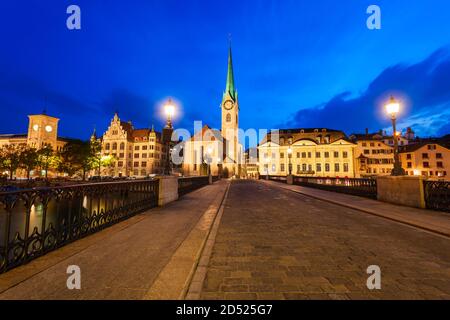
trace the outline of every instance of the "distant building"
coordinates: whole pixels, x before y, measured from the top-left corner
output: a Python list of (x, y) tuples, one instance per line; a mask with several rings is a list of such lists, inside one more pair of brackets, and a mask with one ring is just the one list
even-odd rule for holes
[(355, 177), (369, 177), (381, 175), (390, 175), (393, 169), (394, 157), (394, 148), (389, 143), (391, 139), (393, 144), (392, 137), (385, 137), (379, 133), (369, 134), (367, 129), (365, 134), (354, 134), (350, 135), (350, 139), (357, 145), (355, 149), (354, 158), (355, 156)]
[[(289, 161), (292, 165), (292, 175), (322, 177), (354, 177), (354, 151), (356, 144), (348, 139), (343, 131), (321, 128), (313, 128), (311, 129), (285, 129), (270, 133), (266, 135), (258, 146), (259, 158), (259, 172), (262, 176), (266, 174), (273, 175), (289, 175)], [(291, 156), (287, 153), (290, 147), (292, 151)]]
[(444, 139), (432, 139), (424, 140), (400, 148), (400, 159), (403, 169), (406, 171), (407, 175), (414, 176), (424, 176), (430, 179), (442, 179), (449, 180), (450, 166), (450, 144)]
[(101, 140), (102, 144), (102, 156), (106, 157), (111, 156), (113, 159), (112, 165), (101, 169), (101, 175), (120, 177), (124, 176), (145, 177), (151, 174), (155, 174), (162, 173), (165, 159), (165, 148), (161, 141), (161, 133), (154, 130), (155, 128), (135, 129), (131, 122), (126, 122), (121, 120), (116, 112), (107, 130), (103, 135)]
[(244, 154), (245, 160), (244, 164), (243, 173), (244, 177), (251, 179), (254, 179), (259, 178), (259, 170), (258, 149), (256, 148), (249, 148)]
[[(50, 116), (43, 112), (44, 113), (33, 115), (28, 115), (28, 132), (23, 134), (0, 134), (0, 148), (9, 144), (21, 144), (30, 146), (39, 150), (45, 145), (51, 145), (54, 151), (60, 151), (66, 144), (66, 143), (74, 139), (65, 138), (58, 136), (58, 129), (59, 119), (55, 117)], [(22, 170), (18, 169), (15, 175), (17, 177), (25, 177), (26, 173)], [(49, 178), (57, 174), (51, 170), (49, 170), (48, 174)], [(39, 175), (36, 172), (32, 172), (31, 176)], [(43, 175), (44, 175), (44, 172), (39, 172)]]

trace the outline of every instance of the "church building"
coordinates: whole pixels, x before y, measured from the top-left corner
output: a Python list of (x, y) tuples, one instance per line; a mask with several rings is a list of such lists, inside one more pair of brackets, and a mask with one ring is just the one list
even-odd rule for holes
[(243, 150), (242, 146), (239, 142), (239, 109), (238, 96), (234, 80), (234, 75), (231, 46), (230, 45), (228, 56), (228, 63), (226, 87), (222, 97), (221, 108), (221, 130), (212, 129), (207, 124), (199, 131), (194, 133), (190, 140), (185, 142), (183, 148), (183, 174), (187, 176), (207, 175), (209, 172), (213, 175), (221, 175), (226, 177), (239, 176), (241, 173), (241, 165), (243, 162)]

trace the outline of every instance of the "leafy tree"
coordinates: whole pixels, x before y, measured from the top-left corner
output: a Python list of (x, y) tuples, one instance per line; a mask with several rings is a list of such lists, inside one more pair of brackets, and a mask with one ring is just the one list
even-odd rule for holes
[(0, 166), (4, 169), (8, 170), (9, 174), (9, 178), (12, 179), (15, 172), (20, 166), (21, 154), (24, 147), (23, 144), (9, 144), (3, 146), (0, 150)]
[(57, 158), (54, 153), (53, 148), (50, 144), (44, 144), (42, 148), (38, 150), (38, 153), (39, 163), (41, 167), (45, 172), (45, 178), (47, 181), (48, 177), (48, 170), (51, 168), (56, 167), (57, 163)]
[(29, 146), (24, 146), (21, 151), (20, 153), (19, 160), (19, 167), (25, 169), (27, 174), (27, 180), (31, 179), (30, 178), (30, 171), (31, 171), (37, 167), (39, 163), (39, 155), (38, 151), (34, 148)]

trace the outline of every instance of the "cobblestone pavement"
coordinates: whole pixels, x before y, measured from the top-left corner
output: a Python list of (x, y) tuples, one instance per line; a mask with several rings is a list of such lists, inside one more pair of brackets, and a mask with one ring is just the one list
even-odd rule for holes
[[(214, 246), (202, 292), (201, 299), (423, 299), (450, 299), (450, 239), (355, 210), (308, 197), (275, 186), (253, 181), (237, 181), (232, 184)], [(368, 275), (365, 271), (369, 265), (378, 265), (381, 269), (381, 290), (369, 290), (366, 285)]]

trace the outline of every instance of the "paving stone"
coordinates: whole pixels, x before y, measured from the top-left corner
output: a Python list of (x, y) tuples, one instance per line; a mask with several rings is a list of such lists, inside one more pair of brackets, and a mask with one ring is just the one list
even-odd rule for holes
[[(252, 297), (259, 299), (362, 299), (450, 299), (450, 240), (440, 236), (346, 207), (315, 199), (281, 188), (282, 184), (269, 184), (252, 181), (234, 181), (231, 186), (222, 219), (218, 230), (203, 289), (202, 299), (216, 290), (247, 290), (247, 295), (242, 292), (226, 293), (225, 299), (235, 299)], [(369, 290), (366, 285), (368, 275), (366, 271), (369, 265), (378, 265), (381, 269), (381, 290)]]

